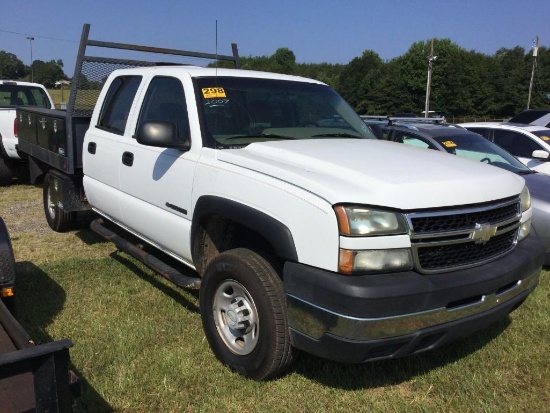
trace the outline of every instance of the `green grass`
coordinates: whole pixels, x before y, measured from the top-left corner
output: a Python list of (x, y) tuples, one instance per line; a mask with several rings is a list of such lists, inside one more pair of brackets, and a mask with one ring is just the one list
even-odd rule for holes
[(54, 102), (56, 108), (59, 108), (61, 103), (68, 103), (70, 94), (70, 89), (69, 87), (65, 87), (62, 91), (62, 89), (48, 89), (48, 92), (52, 98)]
[(58, 235), (44, 227), (41, 189), (30, 186), (0, 187), (0, 213), (10, 231), (17, 264), (17, 295), (20, 319), (33, 338), (43, 342), (64, 338), (72, 340), (71, 359), (73, 367), (83, 380), (83, 394), (79, 400), (80, 412), (343, 412), (360, 411), (383, 412), (550, 412), (549, 362), (550, 346), (550, 272), (543, 271), (540, 285), (519, 309), (489, 329), (436, 351), (413, 357), (361, 365), (346, 365), (323, 360), (304, 354), (289, 373), (276, 380), (260, 383), (251, 381), (232, 373), (215, 359), (202, 333), (197, 292), (179, 289), (124, 253), (118, 253), (113, 245), (98, 238), (86, 228)]

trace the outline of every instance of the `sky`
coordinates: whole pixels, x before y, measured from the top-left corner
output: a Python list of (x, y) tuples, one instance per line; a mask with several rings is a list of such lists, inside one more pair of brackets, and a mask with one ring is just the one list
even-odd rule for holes
[[(523, 47), (528, 52), (538, 34), (540, 46), (550, 47), (550, 0), (283, 0), (261, 1), (247, 0), (36, 0), (16, 1), (4, 0), (0, 6), (0, 50), (14, 54), (28, 66), (32, 60), (63, 60), (65, 74), (72, 78), (83, 24), (91, 24), (89, 39), (97, 40), (231, 55), (231, 43), (237, 43), (240, 56), (253, 57), (272, 55), (278, 48), (285, 47), (293, 51), (298, 63), (347, 63), (371, 49), (386, 61), (406, 53), (414, 42), (447, 38), (465, 49), (492, 55), (501, 48)], [(201, 65), (209, 63), (198, 59), (188, 60), (159, 58), (155, 60)], [(106, 51), (95, 48), (88, 51), (92, 56), (106, 56)], [(139, 59), (140, 55), (125, 55), (121, 56)]]

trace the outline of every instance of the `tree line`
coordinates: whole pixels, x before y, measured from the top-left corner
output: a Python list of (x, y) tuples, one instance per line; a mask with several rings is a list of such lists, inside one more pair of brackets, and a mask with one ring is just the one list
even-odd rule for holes
[(63, 64), (62, 60), (53, 60), (46, 62), (39, 60), (34, 60), (31, 67), (24, 64), (16, 55), (0, 50), (0, 79), (22, 80), (31, 81), (31, 77), (34, 82), (42, 84), (48, 88), (54, 88), (55, 82), (68, 79), (63, 70)]
[[(362, 55), (351, 60), (348, 64), (310, 63), (297, 63), (293, 52), (287, 48), (280, 48), (272, 56), (252, 57), (241, 57), (241, 67), (245, 69), (268, 71), (304, 76), (320, 80), (334, 87), (351, 105), (359, 114), (386, 115), (396, 113), (413, 113), (418, 115), (425, 109), (428, 63), (431, 40), (415, 42), (406, 53), (399, 57), (385, 61), (374, 50), (365, 50)], [(430, 101), (430, 108), (454, 117), (473, 116), (491, 118), (508, 118), (525, 109), (527, 105), (533, 62), (532, 51), (520, 47), (499, 49), (493, 56), (464, 49), (448, 39), (434, 39), (434, 48), (437, 59), (433, 61)], [(539, 47), (530, 105), (531, 108), (550, 106), (550, 50), (545, 47)], [(230, 67), (227, 62), (217, 64)]]
[[(358, 113), (382, 115), (397, 113), (419, 113), (425, 108), (428, 62), (431, 40), (415, 42), (404, 55), (385, 61), (374, 50), (365, 50), (362, 55), (353, 59), (348, 64), (316, 63), (297, 63), (294, 53), (288, 48), (279, 48), (272, 56), (240, 57), (242, 69), (268, 71), (309, 77), (325, 82), (338, 91)], [(433, 61), (430, 100), (430, 108), (445, 113), (447, 117), (475, 116), (493, 118), (508, 118), (526, 108), (534, 59), (531, 51), (518, 46), (514, 48), (501, 48), (492, 56), (464, 49), (448, 39), (434, 39), (434, 48), (437, 59)], [(547, 47), (539, 47), (531, 98), (530, 108), (550, 106), (550, 53)], [(32, 66), (34, 81), (52, 88), (56, 81), (68, 79), (63, 70), (62, 60), (46, 62), (35, 60)], [(0, 50), (0, 78), (19, 79), (30, 79), (31, 68), (23, 64), (15, 55)], [(231, 63), (219, 61), (210, 65), (231, 67)]]

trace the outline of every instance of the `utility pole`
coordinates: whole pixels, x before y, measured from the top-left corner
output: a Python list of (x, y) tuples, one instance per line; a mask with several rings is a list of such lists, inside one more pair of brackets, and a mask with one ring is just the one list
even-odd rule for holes
[(430, 100), (431, 84), (432, 70), (433, 62), (437, 57), (438, 56), (434, 56), (434, 39), (432, 39), (431, 42), (431, 46), (430, 55), (428, 58), (428, 72), (426, 92), (425, 111), (425, 118), (429, 118), (429, 106)]
[(30, 41), (30, 54), (31, 60), (30, 64), (31, 70), (31, 82), (34, 82), (33, 69), (33, 59), (32, 42), (34, 41), (34, 37), (30, 36), (26, 37), (26, 39)]
[(535, 43), (533, 47), (533, 62), (531, 78), (529, 88), (528, 100), (527, 105), (527, 109), (531, 108), (530, 107), (531, 96), (535, 73), (536, 69), (538, 53), (538, 49), (539, 39), (538, 34), (535, 38)]

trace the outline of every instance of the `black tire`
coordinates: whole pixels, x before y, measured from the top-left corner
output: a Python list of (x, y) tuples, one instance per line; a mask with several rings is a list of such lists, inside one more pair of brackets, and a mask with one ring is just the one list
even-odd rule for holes
[(65, 232), (71, 229), (76, 221), (76, 212), (67, 212), (55, 204), (52, 200), (51, 194), (55, 179), (49, 172), (44, 178), (43, 189), (43, 203), (44, 211), (47, 222), (51, 229), (57, 232)]
[(211, 348), (218, 359), (233, 370), (246, 377), (257, 380), (266, 380), (282, 374), (292, 363), (297, 351), (291, 347), (282, 281), (272, 265), (260, 255), (250, 250), (239, 248), (221, 253), (208, 264), (202, 282), (200, 292), (200, 309), (204, 331)]
[(10, 160), (7, 160), (3, 159), (0, 155), (0, 185), (5, 186), (10, 185), (12, 182), (14, 175), (14, 173), (12, 163)]
[[(4, 222), (2, 218), (0, 218), (0, 287), (15, 287), (15, 260), (10, 238)], [(4, 303), (13, 314), (15, 309), (14, 296), (2, 298)]]

